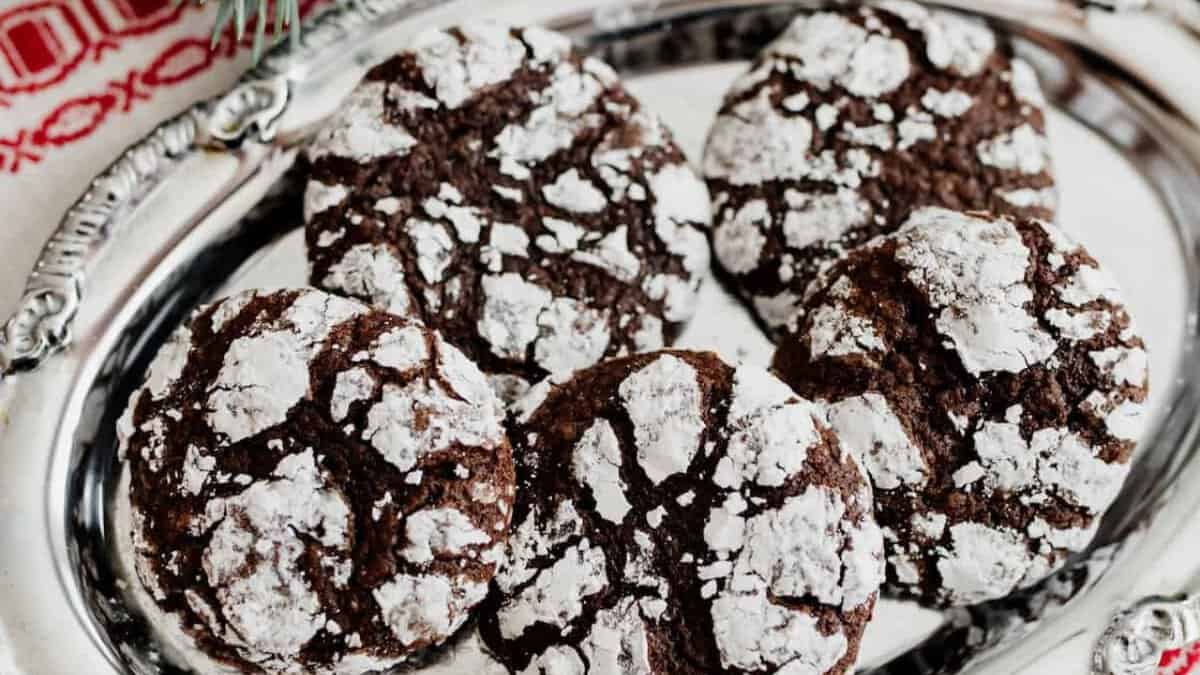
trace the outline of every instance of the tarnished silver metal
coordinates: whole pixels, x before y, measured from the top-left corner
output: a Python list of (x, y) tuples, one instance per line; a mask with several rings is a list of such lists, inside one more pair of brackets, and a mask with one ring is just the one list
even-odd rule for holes
[(204, 129), (205, 135), (199, 140), (206, 145), (215, 144), (232, 149), (249, 139), (262, 143), (269, 143), (274, 139), (278, 123), (290, 97), (289, 83), (285, 77), (277, 76), (266, 80), (251, 80), (240, 83), (214, 105)]
[[(70, 210), (44, 250), (0, 342), (0, 470), (0, 671), (19, 675), (171, 673), (142, 621), (122, 600), (123, 579), (113, 566), (108, 508), (114, 465), (113, 422), (150, 356), (176, 322), (298, 223), (299, 185), (290, 172), (299, 147), (369, 64), (394, 51), (416, 27), (447, 0), (358, 0), (312, 19), (297, 52), (272, 51), (229, 92), (188, 110), (124, 153)], [(1086, 15), (1075, 3), (1055, 0), (947, 0), (943, 3), (1000, 21), (1039, 69), (1057, 106), (1127, 156), (1160, 195), (1178, 226), (1179, 247), (1192, 277), (1180, 330), (1186, 331), (1186, 351), (1164, 418), (1142, 452), (1127, 490), (1108, 519), (1094, 549), (1042, 584), (1007, 599), (952, 613), (931, 639), (906, 645), (904, 654), (869, 664), (875, 673), (972, 673), (1010, 675), (1050, 651), (1069, 648), (1083, 672), (1093, 666), (1121, 675), (1196, 632), (1196, 603), (1138, 604), (1139, 596), (1182, 589), (1156, 587), (1143, 577), (1180, 528), (1200, 510), (1200, 495), (1178, 486), (1200, 484), (1197, 435), (1200, 387), (1195, 310), (1200, 297), (1200, 120), (1169, 104), (1175, 83), (1143, 80), (1088, 28)], [(629, 11), (584, 11), (548, 19), (633, 78), (749, 57), (798, 10), (820, 2), (781, 3), (765, 0), (666, 0), (638, 3)], [(1129, 607), (1116, 624), (1108, 625), (1114, 611)]]
[(609, 4), (599, 8), (593, 13), (593, 23), (596, 29), (610, 31), (628, 28), (653, 17), (661, 4), (660, 0), (634, 0), (629, 2)]
[(1200, 598), (1170, 598), (1150, 597), (1117, 614), (1098, 642), (1093, 658), (1093, 675), (1156, 675), (1164, 651), (1178, 649), (1200, 640)]

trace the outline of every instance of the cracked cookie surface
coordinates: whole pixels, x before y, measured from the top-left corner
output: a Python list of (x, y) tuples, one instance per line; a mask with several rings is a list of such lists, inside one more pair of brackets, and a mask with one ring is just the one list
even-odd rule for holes
[(1044, 218), (1054, 215), (1056, 196), (1045, 131), (1044, 100), (1035, 72), (985, 25), (959, 15), (893, 0), (862, 8), (802, 15), (758, 57), (751, 69), (734, 83), (710, 132), (703, 165), (714, 201), (713, 248), (722, 272), (776, 338), (794, 330), (803, 312), (807, 285), (821, 267), (874, 236), (895, 230), (916, 207), (933, 206)]
[(882, 574), (882, 544), (865, 475), (826, 426), (818, 409), (761, 368), (728, 366), (712, 353), (666, 351), (609, 361), (573, 375), (545, 380), (511, 409), (519, 491), (505, 566), (480, 614), (480, 633), (490, 652), (514, 672), (579, 674), (844, 673), (852, 667)]
[(371, 70), (306, 152), (312, 164), (304, 208), (312, 284), (424, 320), (479, 364), (509, 400), (546, 375), (586, 367), (605, 357), (655, 349), (672, 342), (694, 311), (697, 289), (708, 268), (708, 193), (657, 116), (643, 109), (604, 62), (576, 55), (566, 37), (541, 29), (471, 23), (423, 34), (407, 49)]
[(864, 461), (875, 488), (877, 515), (888, 547), (888, 590), (933, 605), (967, 605), (999, 597), (1040, 580), (1090, 542), (1101, 517), (1121, 488), (1144, 423), (1148, 383), (1147, 354), (1114, 282), (1088, 253), (1054, 226), (1040, 222), (927, 208), (916, 211), (897, 232), (872, 240), (826, 270), (797, 334), (782, 341), (774, 359), (774, 370), (801, 395), (826, 403), (829, 420), (847, 447)]
[(127, 466), (133, 560), (127, 562), (151, 600), (191, 643), (179, 646), (186, 654), (203, 654), (205, 671), (356, 674), (389, 668), (450, 636), (483, 598), (503, 550), (511, 514), (514, 480), (511, 450), (502, 428), (502, 408), (481, 372), (462, 353), (420, 324), (321, 291), (242, 292), (199, 309), (161, 350), (119, 424), (120, 453)]

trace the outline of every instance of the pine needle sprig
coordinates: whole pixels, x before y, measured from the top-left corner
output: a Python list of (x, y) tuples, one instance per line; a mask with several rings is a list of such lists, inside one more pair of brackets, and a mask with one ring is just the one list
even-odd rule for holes
[[(281, 40), (286, 29), (293, 48), (299, 44), (301, 29), (299, 0), (216, 0), (218, 4), (210, 45), (215, 48), (231, 25), (235, 40), (241, 43), (253, 21), (253, 36), (252, 57), (255, 62), (259, 60), (266, 46), (268, 27), (273, 22), (272, 39), (274, 43)], [(197, 5), (204, 5), (209, 0), (189, 0)], [(188, 0), (176, 0), (177, 4)]]

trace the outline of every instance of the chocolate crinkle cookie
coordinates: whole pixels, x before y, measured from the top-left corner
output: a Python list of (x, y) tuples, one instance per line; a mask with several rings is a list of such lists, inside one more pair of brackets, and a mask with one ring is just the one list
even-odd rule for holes
[(929, 208), (917, 210), (897, 232), (871, 241), (828, 269), (797, 334), (783, 341), (773, 367), (800, 395), (827, 403), (828, 419), (847, 447), (861, 458), (871, 477), (888, 551), (888, 589), (934, 606), (971, 604), (1000, 597), (1041, 579), (1090, 542), (1100, 518), (1121, 488), (1144, 421), (1148, 382), (1147, 355), (1113, 281), (1084, 249), (1050, 224)]
[(371, 70), (308, 149), (312, 172), (304, 201), (312, 282), (332, 292), (357, 297), (396, 313), (419, 317), (476, 361), (511, 399), (544, 375), (587, 367), (605, 357), (659, 348), (671, 342), (693, 313), (698, 286), (708, 269), (710, 205), (706, 188), (656, 116), (642, 109), (605, 63), (575, 54), (565, 36), (537, 28), (514, 28), (479, 23), (421, 34), (407, 50)]
[(762, 52), (750, 71), (735, 82), (708, 137), (703, 168), (714, 198), (713, 247), (722, 272), (776, 338), (797, 328), (807, 284), (823, 265), (878, 234), (895, 230), (916, 207), (935, 206), (1049, 219), (1054, 213), (1056, 197), (1044, 129), (1044, 99), (1035, 73), (1026, 62), (1010, 56), (1010, 50), (986, 25), (956, 14), (930, 10), (908, 1), (883, 1), (878, 6), (802, 15)]
[(139, 584), (191, 644), (174, 645), (199, 672), (356, 674), (386, 669), (450, 636), (484, 597), (507, 538), (515, 480), (510, 446), (502, 428), (502, 409), (481, 372), (456, 349), (418, 323), (314, 290), (238, 294), (203, 308), (164, 347), (151, 366), (145, 385), (135, 393), (119, 428), (121, 457), (127, 464), (132, 562)]
[(871, 491), (865, 475), (824, 422), (819, 408), (800, 398), (766, 371), (752, 367), (731, 368), (711, 353), (661, 352), (608, 361), (567, 378), (545, 379), (510, 410), (519, 485), (507, 560), (480, 615), (480, 631), (487, 648), (514, 672), (591, 674), (842, 673), (850, 671), (883, 574), (881, 535), (872, 517)]

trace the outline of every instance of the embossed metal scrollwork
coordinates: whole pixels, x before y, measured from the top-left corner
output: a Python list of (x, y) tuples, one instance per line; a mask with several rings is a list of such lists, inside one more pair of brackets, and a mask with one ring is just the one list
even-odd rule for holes
[(206, 127), (208, 139), (228, 147), (235, 147), (249, 138), (266, 144), (274, 138), (278, 122), (286, 107), (290, 97), (289, 82), (281, 76), (270, 79), (246, 81), (238, 85), (215, 105)]
[(1164, 598), (1152, 597), (1144, 600), (1115, 616), (1109, 627), (1099, 639), (1093, 655), (1093, 675), (1155, 675), (1164, 651), (1181, 648), (1200, 639), (1200, 598)]
[(69, 340), (69, 326), (77, 308), (80, 295), (77, 288), (47, 288), (27, 290), (20, 299), (18, 311), (13, 315), (4, 327), (4, 364), (6, 369), (18, 370), (32, 367), (51, 352)]
[(198, 121), (205, 111), (204, 106), (198, 106), (160, 126), (148, 137), (128, 149), (104, 172), (92, 181), (87, 191), (68, 211), (38, 257), (17, 308), (0, 333), (0, 371), (5, 374), (37, 367), (46, 357), (65, 346), (70, 341), (70, 326), (81, 301), (87, 264), (98, 255), (129, 207), (147, 192), (164, 166), (190, 149), (195, 138)]

